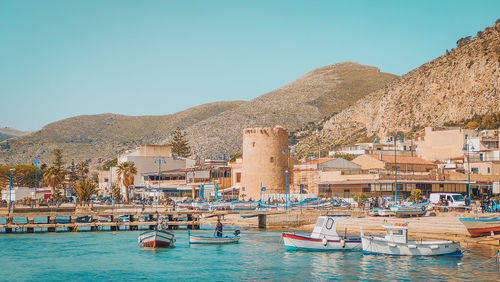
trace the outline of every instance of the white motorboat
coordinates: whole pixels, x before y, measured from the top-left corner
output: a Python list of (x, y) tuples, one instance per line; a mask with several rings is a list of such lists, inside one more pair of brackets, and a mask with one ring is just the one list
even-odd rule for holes
[(157, 230), (151, 230), (153, 231), (142, 232), (138, 238), (138, 242), (139, 246), (144, 247), (150, 247), (154, 248), (161, 247), (174, 247), (175, 239), (175, 238), (174, 234), (165, 231)]
[(453, 241), (408, 241), (408, 227), (406, 223), (396, 223), (392, 225), (385, 225), (383, 226), (386, 231), (385, 237), (365, 236), (362, 229), (361, 230), (362, 249), (364, 254), (402, 255), (409, 256), (435, 256), (439, 255), (456, 256), (461, 256), (460, 243)]
[(348, 216), (319, 216), (317, 220), (316, 225), (310, 236), (308, 236), (290, 233), (282, 233), (285, 249), (290, 250), (326, 251), (343, 250), (361, 250), (361, 240), (359, 237), (355, 238), (347, 238), (347, 236), (339, 236), (336, 231), (337, 223), (350, 217)]
[(239, 233), (241, 231), (237, 230), (233, 233), (234, 234), (229, 236), (225, 235), (219, 236), (209, 236), (191, 235), (190, 231), (188, 231), (189, 243), (190, 244), (223, 244), (234, 243), (238, 243), (240, 239)]

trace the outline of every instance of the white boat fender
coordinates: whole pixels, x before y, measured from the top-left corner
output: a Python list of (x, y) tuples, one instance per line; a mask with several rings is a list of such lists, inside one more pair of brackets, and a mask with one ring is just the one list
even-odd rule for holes
[(323, 245), (326, 246), (327, 246), (328, 243), (328, 239), (327, 241), (326, 236), (324, 236), (322, 240)]
[(341, 239), (340, 242), (340, 246), (341, 244), (342, 248), (345, 248), (345, 239)]

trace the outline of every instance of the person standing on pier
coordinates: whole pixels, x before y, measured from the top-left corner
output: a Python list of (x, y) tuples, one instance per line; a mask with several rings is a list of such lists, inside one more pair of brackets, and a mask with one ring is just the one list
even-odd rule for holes
[(220, 217), (219, 217), (217, 222), (215, 230), (217, 238), (218, 237), (222, 237), (222, 229), (223, 227), (221, 222), (220, 221)]

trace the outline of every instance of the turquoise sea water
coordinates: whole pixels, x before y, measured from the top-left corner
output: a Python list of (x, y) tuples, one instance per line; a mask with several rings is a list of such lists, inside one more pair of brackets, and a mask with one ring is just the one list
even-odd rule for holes
[[(142, 249), (137, 246), (137, 238), (140, 232), (100, 232), (21, 234), (0, 234), (0, 280), (77, 280), (81, 281), (94, 280), (136, 280), (140, 279), (157, 280), (216, 280), (220, 281), (255, 280), (285, 280), (289, 281), (318, 280), (428, 280), (440, 281), (445, 280), (468, 279), (478, 281), (498, 281), (500, 267), (492, 257), (494, 249), (472, 249), (461, 258), (447, 257), (400, 257), (365, 255), (360, 252), (331, 252), (327, 253), (298, 251), (294, 252), (285, 251), (282, 245), (280, 232), (252, 231), (243, 230), (241, 244), (223, 245), (187, 245), (187, 231), (178, 229), (175, 233), (177, 240), (175, 248), (158, 250)], [(209, 235), (214, 231), (200, 230), (192, 233)]]

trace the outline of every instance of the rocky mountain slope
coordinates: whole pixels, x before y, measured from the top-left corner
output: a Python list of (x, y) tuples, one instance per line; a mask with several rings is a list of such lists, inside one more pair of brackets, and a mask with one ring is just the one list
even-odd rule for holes
[(186, 129), (194, 153), (200, 157), (212, 157), (219, 153), (226, 152), (230, 153), (241, 151), (241, 130), (247, 127), (283, 125), (293, 131), (298, 129), (311, 122), (316, 122), (344, 109), (362, 97), (382, 87), (399, 76), (380, 72), (377, 68), (353, 63), (339, 63), (314, 70), (295, 81), (283, 87), (247, 102), (239, 101), (207, 104), (174, 114), (163, 116), (147, 116), (135, 117), (107, 114), (74, 117), (47, 125), (41, 130), (9, 141), (11, 149), (0, 153), (0, 163), (30, 163), (35, 155), (40, 155), (42, 163), (50, 161), (50, 152), (55, 148), (62, 148), (69, 161), (73, 159), (78, 160), (96, 157), (114, 157), (121, 151), (133, 148), (140, 144), (162, 144), (169, 140), (171, 133), (177, 126)]
[(308, 123), (318, 121), (346, 108), (362, 97), (384, 86), (391, 81), (397, 80), (398, 76), (380, 72), (377, 68), (349, 62), (345, 62), (327, 66), (311, 71), (295, 81), (269, 93), (263, 95), (230, 110), (202, 121), (187, 128), (192, 144), (195, 153), (205, 156), (213, 156), (219, 153), (228, 152), (236, 152), (241, 150), (242, 139), (241, 130), (248, 127), (282, 125), (290, 131), (296, 131)]
[(383, 88), (359, 100), (353, 105), (325, 122), (322, 130), (302, 141), (298, 146), (301, 151), (307, 151), (307, 147), (318, 139), (323, 143), (323, 147), (331, 147), (335, 144), (348, 144), (360, 139), (365, 139), (376, 136), (385, 136), (395, 130), (409, 133), (426, 126), (438, 126), (448, 122), (460, 121), (471, 117), (475, 114), (482, 114), (500, 111), (500, 20), (495, 25), (477, 33), (474, 38), (463, 38), (458, 41), (456, 48), (406, 74), (399, 80), (393, 81)]
[(134, 148), (141, 144), (156, 144), (160, 143), (171, 134), (176, 127), (187, 127), (202, 120), (230, 109), (244, 103), (244, 101), (235, 101), (231, 102), (221, 102), (206, 104), (170, 115), (160, 116), (128, 116), (113, 114), (107, 114), (78, 116), (66, 119), (46, 125), (41, 130), (16, 138), (9, 140), (10, 150), (0, 153), (0, 163), (30, 163), (37, 154), (42, 162), (51, 162), (51, 151), (56, 148), (63, 149), (66, 162), (82, 160), (98, 157), (112, 158), (125, 150)]

